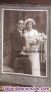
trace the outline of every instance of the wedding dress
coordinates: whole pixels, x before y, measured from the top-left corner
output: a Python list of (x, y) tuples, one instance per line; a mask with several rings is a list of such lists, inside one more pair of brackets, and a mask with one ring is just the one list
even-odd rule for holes
[[(39, 54), (38, 49), (39, 51), (39, 45), (31, 45), (33, 46), (29, 47), (29, 50), (31, 50), (31, 53), (27, 53), (29, 54), (29, 59), (31, 60), (32, 64), (32, 75), (35, 76), (40, 76), (40, 63)], [(37, 35), (38, 33), (38, 31), (33, 29), (32, 30), (28, 32), (29, 31), (25, 30), (25, 34), (24, 34), (26, 41), (27, 48), (29, 46), (28, 43), (29, 45), (30, 39), (31, 39), (35, 36), (33, 35)]]
[(32, 75), (36, 76), (40, 76), (40, 62), (38, 49), (36, 46), (34, 54), (33, 51), (29, 57), (32, 63)]

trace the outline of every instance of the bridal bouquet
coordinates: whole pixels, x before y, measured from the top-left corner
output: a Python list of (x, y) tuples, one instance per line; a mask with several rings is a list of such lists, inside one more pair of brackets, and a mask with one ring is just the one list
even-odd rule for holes
[(46, 36), (44, 33), (39, 33), (35, 35), (33, 36), (35, 37), (29, 37), (29, 42), (27, 42), (31, 45), (38, 45), (40, 43), (45, 41), (47, 37)]
[(26, 42), (25, 46), (27, 49), (28, 50), (32, 49), (32, 47), (36, 47), (40, 45), (40, 43), (42, 43), (46, 40), (47, 36), (43, 33), (37, 33), (39, 34), (34, 34), (33, 37), (30, 33), (27, 37), (27, 35), (25, 35)]

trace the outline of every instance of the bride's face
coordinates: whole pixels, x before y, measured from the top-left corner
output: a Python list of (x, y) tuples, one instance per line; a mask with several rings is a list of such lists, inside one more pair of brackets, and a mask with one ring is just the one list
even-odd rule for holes
[(30, 21), (26, 23), (28, 24), (26, 25), (27, 29), (27, 30), (31, 30), (33, 25), (34, 24)]

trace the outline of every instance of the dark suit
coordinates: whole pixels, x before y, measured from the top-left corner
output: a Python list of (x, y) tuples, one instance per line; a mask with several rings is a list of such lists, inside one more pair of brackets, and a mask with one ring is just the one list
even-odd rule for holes
[[(19, 72), (20, 71), (20, 73), (22, 68), (23, 73), (30, 74), (32, 74), (31, 65), (31, 61), (27, 58), (29, 57), (23, 58), (25, 57), (21, 58), (18, 58), (17, 62), (16, 60), (16, 64), (14, 64), (15, 62), (16, 57), (17, 59), (17, 55), (19, 55), (22, 50), (23, 46), (25, 45), (25, 41), (24, 37), (21, 37), (21, 35), (19, 31), (17, 30), (15, 31), (13, 31), (10, 35), (11, 49), (11, 54), (10, 67), (11, 67), (16, 71), (14, 72)], [(19, 69), (20, 69), (21, 70), (19, 70)]]

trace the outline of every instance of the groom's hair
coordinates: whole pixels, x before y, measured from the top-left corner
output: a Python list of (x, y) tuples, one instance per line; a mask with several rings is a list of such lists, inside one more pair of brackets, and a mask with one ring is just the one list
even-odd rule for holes
[(16, 24), (18, 24), (19, 20), (23, 20), (24, 22), (23, 18), (20, 18), (16, 20)]

